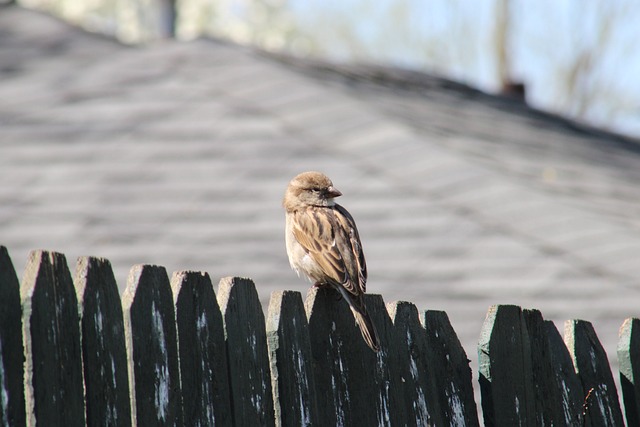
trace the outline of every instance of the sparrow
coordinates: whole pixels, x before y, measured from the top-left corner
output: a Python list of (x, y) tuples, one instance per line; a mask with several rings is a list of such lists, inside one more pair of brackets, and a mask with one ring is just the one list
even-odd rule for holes
[(291, 267), (299, 275), (303, 275), (318, 287), (329, 287), (337, 290), (349, 305), (358, 326), (367, 345), (375, 352), (379, 351), (380, 345), (376, 329), (367, 312), (364, 300), (366, 290), (367, 268), (358, 231), (354, 219), (348, 211), (333, 200), (343, 194), (334, 187), (332, 181), (325, 175), (319, 172), (312, 171), (299, 174), (289, 182), (283, 201), (286, 218), (285, 240), (287, 253)]

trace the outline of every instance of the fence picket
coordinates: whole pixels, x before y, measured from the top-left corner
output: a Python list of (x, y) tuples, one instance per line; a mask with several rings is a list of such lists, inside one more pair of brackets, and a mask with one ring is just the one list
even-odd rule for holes
[(20, 291), (23, 308), (23, 336), (25, 348), (25, 397), (27, 420), (27, 425), (85, 426), (83, 380), (78, 309), (76, 295), (64, 255), (40, 250), (31, 252)]
[(313, 373), (308, 324), (300, 292), (286, 291), (272, 292), (266, 323), (267, 339), (269, 351), (276, 426), (305, 426), (320, 425), (321, 421), (318, 416), (316, 401), (316, 391)]
[(472, 374), (467, 356), (445, 312), (429, 310), (422, 313), (422, 325), (426, 330), (426, 343), (425, 360), (430, 371), (431, 384), (429, 397), (434, 403), (440, 414), (441, 423), (435, 425), (463, 425), (469, 427), (480, 425), (479, 424), (472, 383)]
[(23, 380), (24, 369), (23, 364), (23, 357), (24, 351), (22, 337), (22, 312), (20, 302), (20, 285), (14, 267), (5, 246), (0, 246), (0, 425), (7, 425), (19, 427), (26, 425)]
[(182, 426), (182, 410), (174, 308), (172, 294), (165, 267), (146, 265), (137, 265), (132, 268), (129, 275), (127, 286), (122, 296), (126, 345), (129, 362), (129, 380), (131, 391), (132, 423), (139, 426)]
[(535, 406), (535, 421), (538, 426), (581, 425), (582, 395), (582, 386), (573, 368), (573, 364), (567, 349), (553, 322), (544, 321), (541, 313), (537, 310), (522, 310), (530, 342), (534, 394), (532, 398)]
[(428, 375), (428, 363), (425, 356), (427, 348), (426, 339), (426, 331), (421, 325), (417, 308), (411, 303), (402, 300), (386, 304), (392, 322), (398, 361), (398, 372), (401, 382), (398, 391), (401, 396), (400, 401), (403, 406), (401, 410), (405, 413), (405, 424), (409, 426), (442, 425), (439, 416), (438, 411), (433, 408), (434, 403), (429, 393), (432, 382)]
[(175, 303), (182, 390), (184, 422), (186, 426), (231, 426), (232, 422), (227, 359), (222, 317), (208, 273), (194, 272), (175, 272), (172, 277), (171, 283)]
[(621, 386), (627, 422), (627, 425), (632, 426), (640, 425), (640, 319), (636, 318), (628, 318), (624, 322), (620, 329), (618, 347), (617, 349), (619, 364)]
[(575, 369), (581, 381), (586, 402), (587, 409), (586, 416), (591, 425), (604, 426), (624, 426), (616, 389), (606, 353), (599, 341), (591, 323), (580, 320), (570, 320), (565, 323), (564, 340), (573, 359)]
[(81, 320), (83, 367), (85, 381), (86, 411), (87, 424), (98, 426), (131, 426), (131, 409), (129, 397), (128, 367), (124, 333), (123, 313), (117, 286), (109, 260), (89, 257), (83, 257), (78, 260), (75, 277), (76, 291), (80, 309)]
[[(544, 320), (544, 328), (549, 346), (549, 353), (551, 365), (551, 371), (555, 384), (555, 390), (562, 392), (562, 396), (555, 404), (562, 403), (562, 413), (556, 417), (556, 425), (560, 426), (564, 425), (572, 427), (578, 425), (582, 427), (588, 427), (591, 425), (589, 420), (584, 420), (582, 416), (582, 404), (584, 401), (584, 394), (582, 390), (582, 384), (573, 366), (573, 361), (565, 344), (560, 333), (553, 322), (549, 320)], [(557, 398), (554, 391), (551, 391), (548, 398)]]
[(370, 367), (365, 367), (363, 372), (369, 372), (369, 378), (370, 384), (361, 392), (370, 394), (367, 405), (370, 412), (375, 410), (376, 420), (376, 425), (380, 426), (399, 425), (405, 425), (405, 411), (401, 407), (402, 401), (399, 395), (393, 391), (402, 387), (402, 380), (400, 376), (398, 347), (397, 342), (399, 337), (396, 336), (393, 325), (382, 296), (377, 294), (365, 294), (365, 301), (369, 315), (376, 326), (380, 341), (380, 350), (377, 354), (365, 347), (364, 356), (368, 357), (362, 361), (368, 362)]
[(324, 424), (330, 426), (366, 425), (371, 426), (376, 425), (376, 416), (369, 405), (368, 392), (369, 381), (367, 377), (373, 371), (375, 361), (371, 361), (372, 351), (366, 346), (356, 325), (352, 314), (346, 302), (340, 298), (338, 292), (325, 288), (310, 288), (305, 301), (305, 308), (308, 320), (315, 380), (317, 389), (322, 391), (317, 396), (318, 411), (323, 415)]
[(481, 334), (478, 346), (479, 364), (479, 378), (482, 397), (482, 404), (484, 420), (486, 427), (516, 425), (535, 426), (534, 408), (532, 399), (533, 395), (529, 339), (520, 307), (509, 305), (495, 305), (490, 308), (482, 328)]
[(274, 426), (275, 422), (269, 363), (265, 327), (265, 320), (255, 286), (250, 279), (230, 277), (220, 280), (217, 296), (223, 318), (228, 359), (232, 409), (234, 424), (240, 426)]

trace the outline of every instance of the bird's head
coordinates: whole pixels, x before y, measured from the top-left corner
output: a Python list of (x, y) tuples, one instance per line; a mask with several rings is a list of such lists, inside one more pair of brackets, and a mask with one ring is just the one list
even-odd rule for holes
[(333, 199), (342, 195), (342, 193), (334, 187), (332, 181), (325, 175), (319, 172), (312, 171), (299, 174), (290, 181), (285, 194), (283, 205), (287, 210), (294, 210), (309, 206), (317, 206), (322, 207), (333, 206), (335, 203)]

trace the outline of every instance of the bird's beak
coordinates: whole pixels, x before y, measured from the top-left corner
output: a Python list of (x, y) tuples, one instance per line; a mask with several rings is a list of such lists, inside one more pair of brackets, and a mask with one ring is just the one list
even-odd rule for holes
[(331, 187), (328, 187), (326, 195), (330, 198), (333, 198), (341, 196), (343, 194), (338, 190), (333, 187), (333, 186), (329, 186)]

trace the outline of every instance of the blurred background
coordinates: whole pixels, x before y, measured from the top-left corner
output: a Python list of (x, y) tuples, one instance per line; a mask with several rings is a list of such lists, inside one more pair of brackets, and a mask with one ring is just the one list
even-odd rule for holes
[(272, 291), (292, 288), (305, 294), (309, 285), (290, 271), (284, 245), (284, 214), (280, 203), (288, 181), (303, 170), (323, 170), (344, 194), (340, 201), (357, 220), (369, 268), (368, 292), (382, 294), (386, 301), (407, 300), (424, 309), (446, 310), (477, 374), (476, 343), (489, 305), (507, 303), (538, 309), (561, 330), (566, 319), (580, 318), (592, 321), (614, 366), (619, 327), (626, 317), (638, 317), (640, 250), (640, 3), (632, 1), (414, 0), (293, 0), (243, 1), (165, 0), (18, 0), (17, 5), (0, 7), (0, 244), (6, 246), (21, 277), (30, 250), (41, 248), (65, 253), (72, 273), (77, 255), (109, 258), (121, 292), (132, 264), (162, 264), (169, 272), (187, 269), (208, 271), (215, 285), (222, 276), (247, 276), (254, 279), (264, 307)]
[(566, 116), (591, 125), (629, 135), (640, 135), (640, 25), (640, 4), (632, 0), (565, 0), (561, 1), (493, 0), (383, 0), (373, 3), (363, 0), (96, 0), (20, 0), (19, 4), (51, 12), (87, 29), (113, 36), (126, 43), (144, 43), (164, 37), (191, 39), (205, 35), (223, 38), (269, 50), (334, 61), (384, 64), (440, 75), (494, 93), (524, 94), (529, 105)]

